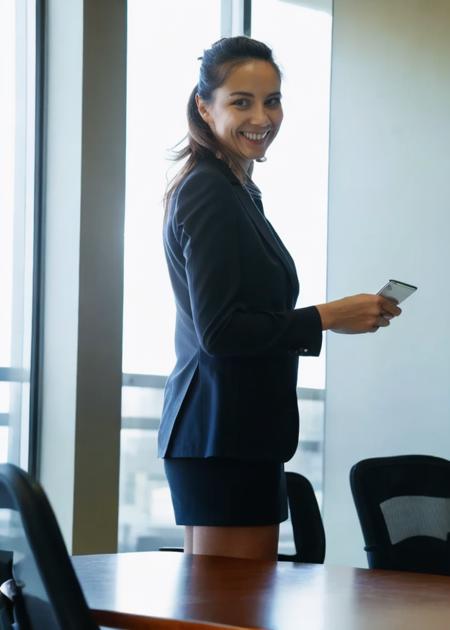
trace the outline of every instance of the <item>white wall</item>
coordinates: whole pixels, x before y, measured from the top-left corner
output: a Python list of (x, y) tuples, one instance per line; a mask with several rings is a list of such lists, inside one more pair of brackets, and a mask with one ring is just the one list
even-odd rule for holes
[(363, 542), (349, 487), (349, 471), (354, 462), (366, 457), (410, 453), (426, 453), (450, 458), (450, 335), (450, 294), (447, 276), (450, 269), (450, 6), (447, 0), (334, 0), (331, 102), (328, 278), (328, 299), (361, 292), (375, 292), (391, 277), (418, 285), (419, 291), (404, 304), (404, 314), (387, 329), (372, 335), (345, 336), (328, 333), (324, 516), (328, 542), (327, 562), (367, 566)]

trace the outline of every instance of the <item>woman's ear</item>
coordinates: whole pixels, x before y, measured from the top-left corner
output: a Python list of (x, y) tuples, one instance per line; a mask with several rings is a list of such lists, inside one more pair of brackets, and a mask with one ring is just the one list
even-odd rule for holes
[(208, 124), (209, 124), (209, 118), (210, 120), (209, 113), (207, 107), (205, 103), (197, 93), (195, 97), (196, 104), (198, 109), (198, 111), (202, 119)]

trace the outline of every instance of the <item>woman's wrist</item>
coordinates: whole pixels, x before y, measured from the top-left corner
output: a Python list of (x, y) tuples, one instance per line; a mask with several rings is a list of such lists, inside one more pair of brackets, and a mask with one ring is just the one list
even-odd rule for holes
[(322, 330), (327, 330), (333, 327), (332, 318), (332, 309), (329, 304), (325, 303), (324, 304), (316, 305), (322, 324)]

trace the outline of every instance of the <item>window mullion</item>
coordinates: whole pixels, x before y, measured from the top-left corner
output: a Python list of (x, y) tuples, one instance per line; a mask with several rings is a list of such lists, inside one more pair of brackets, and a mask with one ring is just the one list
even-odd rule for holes
[(245, 35), (250, 35), (251, 0), (222, 0), (221, 5), (221, 33), (222, 37), (226, 37), (247, 34)]

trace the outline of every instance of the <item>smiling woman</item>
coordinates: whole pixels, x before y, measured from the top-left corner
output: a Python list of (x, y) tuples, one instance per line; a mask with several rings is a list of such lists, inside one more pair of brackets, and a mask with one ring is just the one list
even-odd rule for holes
[(223, 38), (204, 51), (198, 83), (192, 91), (188, 103), (188, 146), (175, 153), (176, 160), (188, 159), (167, 189), (165, 197), (166, 212), (171, 197), (178, 185), (193, 168), (200, 157), (211, 153), (224, 161), (242, 184), (251, 173), (254, 159), (264, 160), (265, 151), (277, 134), (283, 118), (280, 89), (281, 73), (273, 58), (271, 49), (263, 43), (243, 36)]
[(220, 40), (204, 52), (198, 82), (188, 103), (189, 142), (179, 155), (188, 159), (168, 191), (164, 232), (164, 246), (177, 312), (175, 343), (177, 361), (166, 385), (159, 437), (159, 457), (163, 456), (177, 523), (185, 526), (185, 552), (264, 559), (276, 559), (279, 525), (288, 515), (284, 465), (297, 451), (299, 426), (296, 389), (299, 356), (318, 356), (322, 346), (322, 330), (332, 329), (342, 333), (364, 333), (388, 326), (392, 317), (401, 314), (398, 308), (380, 295), (358, 295), (315, 306), (295, 308), (299, 290), (296, 267), (289, 253), (265, 215), (260, 192), (251, 179), (253, 161), (262, 157), (279, 130), (283, 116), (280, 100), (280, 73), (268, 45), (241, 35)]
[(265, 153), (277, 134), (283, 118), (280, 87), (280, 73), (272, 63), (262, 60), (250, 60), (234, 69), (225, 82), (215, 90), (215, 95), (213, 101), (203, 100), (197, 93), (196, 101), (200, 114), (223, 145), (238, 158), (243, 169), (247, 171), (252, 160), (265, 158)]
[(188, 102), (189, 144), (179, 155), (188, 159), (168, 191), (164, 241), (168, 267), (177, 307), (176, 347), (177, 363), (167, 381), (159, 438), (159, 455), (164, 458), (177, 523), (185, 526), (185, 552), (269, 559), (276, 559), (279, 524), (288, 517), (284, 464), (295, 452), (298, 440), (298, 416), (296, 392), (298, 349), (316, 356), (320, 351), (323, 328), (315, 306), (293, 312), (299, 290), (294, 262), (269, 223), (265, 220), (259, 192), (250, 178), (254, 159), (261, 159), (280, 128), (283, 116), (280, 98), (281, 76), (270, 49), (264, 43), (243, 36), (221, 39), (204, 52), (199, 79)]

